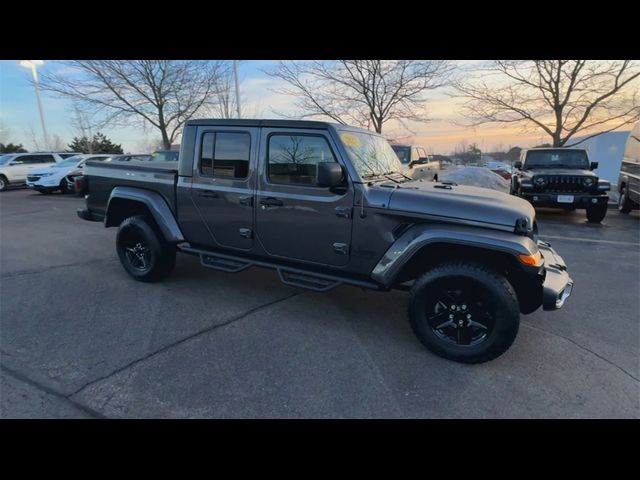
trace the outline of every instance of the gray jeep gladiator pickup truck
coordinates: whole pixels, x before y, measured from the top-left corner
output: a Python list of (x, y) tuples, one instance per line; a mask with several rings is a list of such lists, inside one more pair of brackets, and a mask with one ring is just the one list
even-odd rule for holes
[(594, 223), (600, 223), (606, 215), (609, 197), (607, 193), (610, 189), (610, 183), (600, 178), (593, 172), (598, 166), (598, 162), (590, 162), (586, 150), (574, 148), (532, 148), (521, 152), (520, 161), (515, 163), (516, 171), (511, 180), (511, 193), (529, 201), (535, 206), (561, 208), (569, 211), (577, 209), (585, 209), (588, 221)]
[(177, 251), (198, 256), (203, 266), (234, 273), (255, 265), (275, 269), (283, 283), (322, 292), (344, 283), (374, 290), (409, 290), (408, 316), (415, 334), (428, 349), (443, 357), (465, 363), (490, 361), (507, 350), (517, 335), (520, 313), (528, 314), (542, 306), (544, 310), (560, 309), (571, 292), (573, 284), (562, 258), (547, 243), (537, 240), (535, 211), (527, 201), (492, 190), (412, 179), (402, 174), (398, 158), (384, 137), (366, 130), (324, 122), (273, 120), (190, 120), (185, 126), (178, 162), (88, 162), (85, 172), (90, 187), (85, 209), (78, 209), (79, 217), (117, 228), (116, 249), (123, 267), (135, 279), (148, 282), (159, 281), (173, 270)]

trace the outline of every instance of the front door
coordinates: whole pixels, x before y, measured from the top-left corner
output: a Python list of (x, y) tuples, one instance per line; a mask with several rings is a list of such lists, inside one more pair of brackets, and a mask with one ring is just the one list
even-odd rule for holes
[(196, 157), (191, 188), (191, 197), (206, 231), (205, 235), (197, 235), (205, 245), (243, 249), (250, 249), (254, 241), (253, 222), (254, 184), (253, 165), (257, 159), (258, 128), (215, 127), (198, 127)]
[(289, 130), (276, 128), (262, 129), (258, 186), (256, 201), (256, 229), (258, 238), (266, 251), (273, 256), (333, 266), (343, 266), (349, 262), (353, 203), (353, 188), (345, 171), (344, 186), (332, 189), (317, 186), (317, 165), (321, 162), (341, 162), (336, 146), (328, 132), (321, 130)]

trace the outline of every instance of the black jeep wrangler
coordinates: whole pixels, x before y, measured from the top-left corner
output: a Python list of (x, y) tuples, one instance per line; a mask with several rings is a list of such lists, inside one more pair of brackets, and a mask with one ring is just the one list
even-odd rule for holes
[(511, 194), (518, 196), (527, 200), (535, 206), (561, 208), (570, 211), (577, 209), (586, 209), (587, 218), (589, 222), (600, 223), (606, 215), (609, 197), (607, 193), (610, 189), (610, 182), (602, 180), (593, 172), (598, 166), (598, 162), (590, 162), (586, 150), (570, 148), (535, 148), (522, 151), (520, 161), (516, 162), (515, 166), (517, 170), (511, 181)]
[(135, 279), (147, 282), (159, 281), (173, 270), (177, 252), (198, 256), (203, 266), (234, 273), (254, 266), (276, 269), (282, 283), (322, 292), (344, 283), (374, 290), (404, 289), (410, 291), (408, 312), (412, 328), (423, 344), (438, 355), (461, 362), (476, 363), (493, 359), (508, 349), (518, 332), (520, 313), (528, 314), (542, 306), (546, 311), (561, 308), (571, 292), (573, 283), (563, 260), (549, 245), (536, 239), (535, 211), (528, 202), (493, 190), (412, 179), (402, 173), (400, 161), (384, 137), (369, 131), (325, 122), (270, 120), (190, 120), (184, 128), (179, 162), (89, 162), (85, 171), (90, 188), (86, 208), (77, 212), (82, 219), (104, 222), (105, 227), (119, 227), (115, 246), (124, 269)]

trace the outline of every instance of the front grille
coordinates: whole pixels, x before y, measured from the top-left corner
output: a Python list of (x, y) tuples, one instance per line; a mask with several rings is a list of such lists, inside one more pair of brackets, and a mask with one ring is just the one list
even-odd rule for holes
[(30, 174), (27, 176), (27, 180), (33, 182), (34, 182), (40, 179), (42, 175), (34, 175)]
[[(585, 186), (583, 182), (585, 176), (559, 175), (541, 175), (545, 180), (543, 187), (537, 187), (539, 190), (547, 192), (568, 193), (578, 193), (587, 192), (591, 189)], [(536, 185), (535, 178), (534, 179), (534, 185)]]

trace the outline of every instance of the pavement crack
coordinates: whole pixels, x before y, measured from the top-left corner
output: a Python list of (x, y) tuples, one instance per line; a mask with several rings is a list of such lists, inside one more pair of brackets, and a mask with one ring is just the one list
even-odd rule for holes
[(82, 262), (51, 266), (40, 269), (26, 270), (19, 271), (6, 274), (0, 277), (2, 279), (6, 279), (20, 276), (38, 274), (47, 272), (53, 270), (81, 266), (86, 266), (98, 264), (115, 262), (117, 259), (104, 259), (102, 260), (98, 260), (87, 262)]
[(305, 293), (305, 291), (297, 291), (297, 292), (261, 305), (255, 307), (231, 318), (223, 323), (212, 325), (187, 336), (165, 345), (114, 370), (109, 373), (88, 382), (68, 395), (68, 399), (78, 394), (87, 388), (99, 382), (103, 381), (140, 363), (152, 358), (173, 348), (208, 333), (243, 319), (251, 315), (256, 312)]
[(616, 368), (635, 381), (640, 383), (640, 379), (635, 376), (622, 367), (613, 362), (602, 355), (579, 343), (567, 336), (554, 332), (540, 328), (526, 322), (521, 322), (521, 324), (531, 329), (554, 336), (561, 338), (573, 344), (583, 350), (588, 352), (607, 363)]
[(17, 380), (27, 384), (45, 393), (56, 397), (69, 403), (74, 407), (92, 417), (100, 419), (104, 419), (108, 418), (103, 414), (83, 404), (56, 390), (40, 383), (30, 378), (21, 372), (0, 364), (0, 369), (1, 371)]

